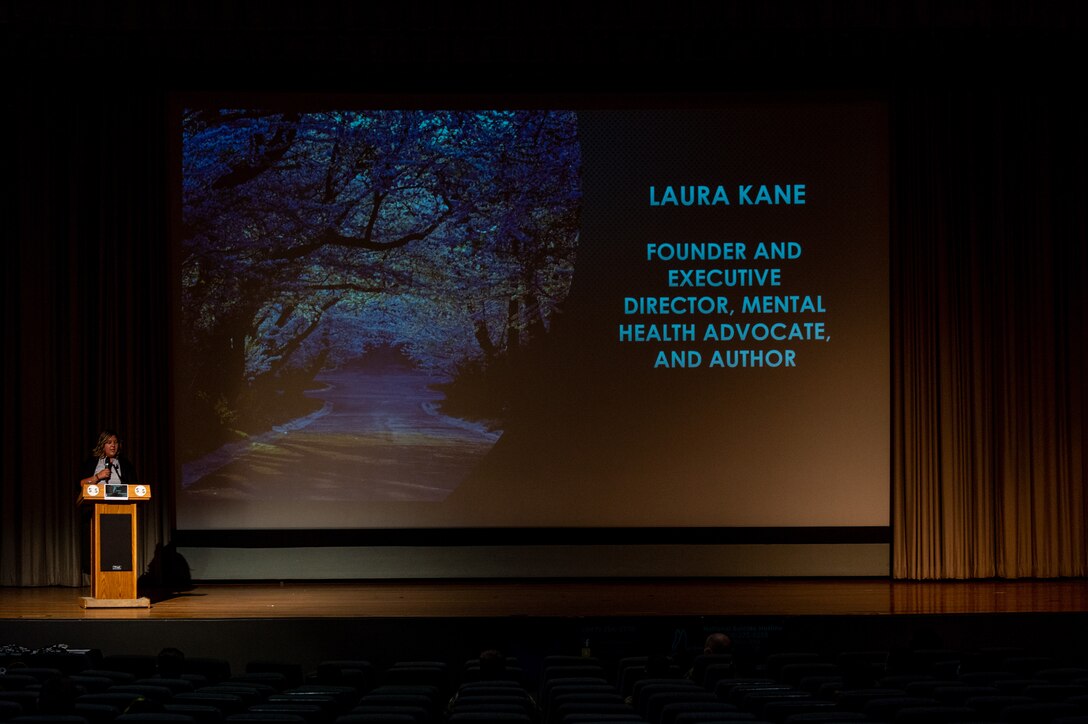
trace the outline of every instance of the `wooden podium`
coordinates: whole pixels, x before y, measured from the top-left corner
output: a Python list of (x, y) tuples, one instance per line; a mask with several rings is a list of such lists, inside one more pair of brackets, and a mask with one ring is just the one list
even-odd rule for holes
[(142, 484), (124, 485), (97, 483), (82, 483), (78, 503), (93, 505), (91, 528), (91, 597), (81, 597), (81, 608), (150, 608), (150, 601), (147, 597), (137, 598), (137, 516), (136, 503), (151, 499), (150, 487)]

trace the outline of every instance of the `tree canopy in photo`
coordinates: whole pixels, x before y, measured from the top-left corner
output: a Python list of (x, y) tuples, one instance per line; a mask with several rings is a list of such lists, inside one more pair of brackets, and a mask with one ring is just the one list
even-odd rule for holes
[(253, 427), (275, 423), (275, 413), (255, 412), (258, 397), (292, 397), (324, 369), (363, 359), (368, 349), (395, 348), (418, 368), (451, 380), (468, 368), (479, 371), (508, 361), (533, 338), (546, 333), (557, 307), (569, 292), (578, 240), (580, 155), (575, 113), (563, 111), (284, 111), (188, 109), (183, 115), (181, 271), (181, 398), (189, 407), (187, 424)]

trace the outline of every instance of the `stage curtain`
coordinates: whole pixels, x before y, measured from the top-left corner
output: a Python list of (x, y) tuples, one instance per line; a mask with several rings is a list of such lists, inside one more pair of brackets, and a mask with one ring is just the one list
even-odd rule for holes
[(1085, 482), (1086, 398), (1085, 374), (1086, 306), (1086, 198), (1086, 133), (1088, 118), (1081, 103), (1052, 93), (959, 90), (936, 93), (912, 92), (898, 98), (894, 108), (893, 298), (893, 572), (899, 579), (1084, 576), (1088, 571)]
[(139, 506), (141, 559), (145, 566), (167, 534), (170, 508), (167, 301), (169, 297), (164, 102), (159, 98), (126, 91), (53, 89), (15, 91), (6, 97), (3, 129), (13, 158), (6, 172), (5, 224), (15, 244), (7, 246), (8, 259), (4, 264), (3, 424), (2, 451), (4, 478), (0, 491), (0, 586), (81, 585), (81, 525), (76, 503), (81, 463), (88, 457), (101, 428), (116, 429), (143, 482), (153, 485), (153, 502)]

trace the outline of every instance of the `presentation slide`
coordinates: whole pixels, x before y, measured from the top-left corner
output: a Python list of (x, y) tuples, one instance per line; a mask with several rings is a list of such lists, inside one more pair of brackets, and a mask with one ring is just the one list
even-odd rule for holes
[(890, 443), (888, 118), (884, 104), (870, 101), (750, 100), (698, 107), (437, 110), (378, 102), (208, 102), (194, 97), (179, 105), (173, 334), (177, 525), (179, 530), (865, 527), (889, 525)]

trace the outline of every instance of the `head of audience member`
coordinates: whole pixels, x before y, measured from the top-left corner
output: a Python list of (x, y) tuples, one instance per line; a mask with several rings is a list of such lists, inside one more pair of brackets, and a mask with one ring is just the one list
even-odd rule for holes
[(706, 640), (704, 646), (704, 653), (709, 655), (730, 653), (732, 645), (731, 639), (727, 634), (720, 632), (716, 632), (709, 635)]
[(483, 680), (491, 680), (504, 678), (506, 670), (506, 658), (501, 652), (495, 649), (489, 649), (480, 653), (479, 659), (480, 667), (480, 678)]
[(165, 678), (180, 678), (182, 672), (184, 667), (184, 661), (185, 657), (183, 652), (176, 648), (168, 647), (162, 649), (157, 656), (157, 670), (160, 677)]

